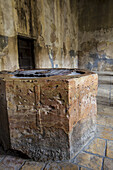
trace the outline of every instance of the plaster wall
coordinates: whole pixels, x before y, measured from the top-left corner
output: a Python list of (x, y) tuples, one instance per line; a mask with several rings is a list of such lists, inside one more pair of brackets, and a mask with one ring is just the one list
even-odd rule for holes
[(17, 35), (20, 35), (34, 39), (34, 44), (35, 64), (36, 68), (40, 68), (47, 67), (53, 68), (62, 67), (73, 68), (78, 66), (78, 61), (76, 52), (78, 47), (77, 38), (78, 27), (77, 26), (77, 18), (76, 1), (70, 0), (40, 0), (7, 0), (9, 1), (0, 0), (0, 58), (0, 70), (15, 70), (19, 68), (18, 57), (18, 48)]
[(83, 68), (98, 71), (113, 71), (113, 18), (113, 9), (112, 11), (113, 1), (111, 0), (92, 0), (94, 1), (87, 0), (83, 0), (85, 1), (80, 0), (77, 5), (78, 13), (78, 25), (79, 29), (78, 36), (78, 50), (79, 64), (79, 68)]
[(0, 70), (14, 70), (18, 68), (18, 57), (17, 44), (16, 33), (14, 23), (14, 5), (12, 0), (4, 1), (5, 0), (0, 0)]

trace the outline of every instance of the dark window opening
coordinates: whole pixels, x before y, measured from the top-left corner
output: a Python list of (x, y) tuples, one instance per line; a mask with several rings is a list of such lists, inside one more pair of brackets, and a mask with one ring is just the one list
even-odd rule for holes
[(34, 40), (32, 39), (26, 38), (19, 36), (18, 37), (18, 49), (19, 61), (19, 65), (20, 69), (33, 69), (35, 68), (34, 55)]

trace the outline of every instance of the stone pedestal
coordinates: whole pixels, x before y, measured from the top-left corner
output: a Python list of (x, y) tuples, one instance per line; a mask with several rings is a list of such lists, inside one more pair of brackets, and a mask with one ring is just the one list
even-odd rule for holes
[(97, 74), (92, 73), (88, 72), (84, 72), (84, 74), (76, 75), (53, 76), (40, 78), (22, 78), (8, 77), (6, 76), (0, 80), (0, 140), (3, 145), (5, 149), (11, 148), (22, 152), (26, 154), (30, 157), (36, 160), (45, 161), (49, 159), (56, 160), (64, 160), (73, 158), (75, 155), (94, 134), (96, 126), (96, 115), (97, 111), (96, 98), (97, 92), (98, 78)]

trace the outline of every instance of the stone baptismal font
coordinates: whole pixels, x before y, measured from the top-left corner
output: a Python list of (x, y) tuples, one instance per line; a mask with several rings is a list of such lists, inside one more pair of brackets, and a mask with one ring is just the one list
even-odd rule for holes
[(96, 118), (97, 110), (96, 99), (98, 84), (98, 77), (95, 73), (77, 69), (38, 69), (36, 70), (17, 71), (9, 73), (1, 73), (0, 76), (0, 119), (0, 140), (5, 150), (9, 149), (9, 148), (20, 151), (25, 154), (34, 159), (34, 160), (45, 161), (50, 159), (55, 160), (63, 160), (72, 159), (80, 150), (94, 135), (96, 127)]

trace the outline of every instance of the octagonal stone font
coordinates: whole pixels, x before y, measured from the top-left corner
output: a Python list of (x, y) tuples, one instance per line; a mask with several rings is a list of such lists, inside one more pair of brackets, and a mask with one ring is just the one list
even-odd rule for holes
[(72, 159), (80, 150), (94, 135), (96, 127), (96, 118), (97, 110), (96, 99), (98, 83), (98, 77), (95, 73), (82, 70), (74, 69), (40, 69), (36, 70), (18, 71), (11, 73), (5, 73), (0, 75), (0, 118), (0, 141), (5, 149), (14, 149), (22, 152), (35, 160), (41, 161), (45, 161), (50, 159), (55, 160), (63, 160)]

